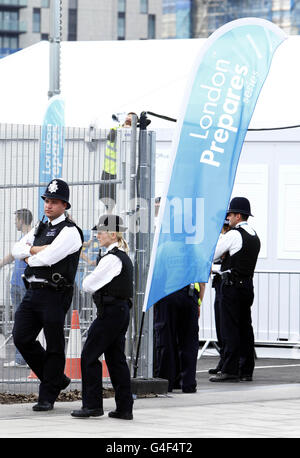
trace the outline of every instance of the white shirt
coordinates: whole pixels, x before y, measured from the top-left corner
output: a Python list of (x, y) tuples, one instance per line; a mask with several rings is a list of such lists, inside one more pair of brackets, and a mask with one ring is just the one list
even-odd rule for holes
[[(87, 292), (92, 294), (105, 285), (110, 282), (113, 278), (121, 273), (122, 267), (122, 263), (120, 259), (116, 256), (112, 254), (106, 254), (100, 261), (92, 273), (85, 277), (83, 281), (82, 286), (83, 291)], [(109, 251), (115, 247), (118, 247), (118, 243), (116, 242), (112, 244), (106, 249)]]
[[(242, 237), (239, 231), (234, 230), (230, 230), (226, 233), (221, 235), (218, 241), (215, 252), (214, 257), (214, 262), (222, 257), (221, 256), (227, 252), (229, 252), (230, 256), (231, 256), (238, 252), (242, 247)], [(255, 236), (255, 231), (250, 227), (246, 221), (236, 224), (235, 228), (241, 227), (245, 230), (251, 235)]]
[[(48, 245), (45, 249), (34, 255), (30, 254), (30, 250), (33, 245), (35, 228), (34, 228), (28, 233), (18, 242), (13, 247), (12, 252), (12, 256), (17, 259), (24, 259), (28, 257), (28, 265), (32, 267), (49, 266), (55, 264), (69, 255), (79, 250), (82, 245), (82, 241), (79, 232), (75, 226), (71, 227), (64, 227), (53, 241), (52, 243)], [(61, 216), (51, 222), (52, 226), (54, 226), (65, 220), (65, 216), (63, 213)]]

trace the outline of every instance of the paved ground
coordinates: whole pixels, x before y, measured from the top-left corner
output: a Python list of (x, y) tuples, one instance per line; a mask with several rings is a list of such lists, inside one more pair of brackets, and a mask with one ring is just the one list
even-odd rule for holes
[[(125, 421), (110, 419), (107, 415), (108, 411), (115, 408), (113, 398), (104, 400), (105, 415), (101, 418), (77, 419), (70, 416), (70, 410), (82, 407), (80, 401), (69, 403), (56, 403), (53, 411), (45, 413), (36, 413), (32, 411), (32, 404), (0, 405), (0, 438), (106, 438), (105, 447), (116, 447), (126, 438), (134, 444), (141, 443), (130, 439), (153, 438), (167, 439), (173, 443), (183, 438), (187, 443), (189, 438), (300, 438), (300, 358), (296, 359), (294, 354), (292, 359), (258, 357), (253, 382), (217, 384), (208, 381), (207, 368), (215, 366), (217, 360), (216, 356), (202, 356), (198, 363), (198, 391), (194, 394), (186, 394), (176, 391), (165, 396), (137, 399), (134, 406), (134, 421)], [(135, 454), (133, 449), (131, 454)]]

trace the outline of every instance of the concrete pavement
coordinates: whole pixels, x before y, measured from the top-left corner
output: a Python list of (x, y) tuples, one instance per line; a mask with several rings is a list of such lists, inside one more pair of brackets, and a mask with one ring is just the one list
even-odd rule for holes
[(114, 398), (104, 399), (105, 416), (78, 420), (70, 416), (70, 411), (81, 407), (81, 401), (56, 403), (53, 411), (42, 413), (32, 412), (32, 404), (0, 405), (0, 438), (109, 438), (113, 440), (128, 438), (154, 438), (169, 439), (173, 441), (184, 438), (300, 438), (300, 359), (258, 359), (253, 382), (227, 383), (212, 383), (208, 381), (207, 368), (215, 366), (216, 358), (204, 357), (198, 362), (198, 392), (193, 394), (184, 394), (177, 390), (165, 396), (136, 399), (134, 406), (134, 421), (125, 421), (112, 419), (107, 416), (108, 411), (115, 408)]

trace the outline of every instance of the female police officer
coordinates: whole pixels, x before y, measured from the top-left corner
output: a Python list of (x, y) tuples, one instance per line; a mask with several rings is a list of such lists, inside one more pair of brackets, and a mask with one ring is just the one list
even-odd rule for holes
[(101, 371), (102, 367), (99, 357), (104, 354), (113, 387), (115, 391), (116, 410), (108, 413), (109, 417), (129, 420), (133, 419), (132, 410), (133, 402), (130, 383), (130, 374), (124, 353), (125, 343), (125, 336), (129, 322), (130, 299), (133, 293), (133, 266), (129, 257), (126, 253), (128, 247), (121, 233), (126, 230), (120, 217), (110, 214), (100, 217), (97, 237), (101, 247), (107, 247), (107, 252), (100, 260), (94, 271), (84, 279), (82, 287), (84, 291), (92, 293), (94, 301), (97, 307), (97, 317), (89, 328), (88, 335), (81, 356), (82, 382), (82, 408), (71, 412), (71, 416), (81, 418), (103, 415), (102, 382)]

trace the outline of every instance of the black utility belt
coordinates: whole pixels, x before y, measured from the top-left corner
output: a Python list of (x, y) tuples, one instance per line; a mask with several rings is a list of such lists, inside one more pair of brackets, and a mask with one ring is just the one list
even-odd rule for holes
[(106, 306), (112, 305), (117, 305), (121, 302), (122, 303), (127, 303), (130, 307), (131, 302), (130, 299), (114, 297), (115, 296), (101, 296), (100, 302), (98, 304), (97, 302), (97, 307), (105, 305)]
[(252, 276), (246, 277), (240, 277), (233, 275), (230, 273), (224, 273), (226, 274), (221, 276), (221, 281), (227, 286), (242, 286), (242, 285), (247, 283), (253, 279), (253, 277)]
[(62, 291), (63, 290), (71, 287), (73, 285), (65, 285), (63, 286), (57, 285), (51, 282), (46, 282), (28, 282), (28, 289), (36, 290), (39, 289), (50, 289), (58, 291)]

